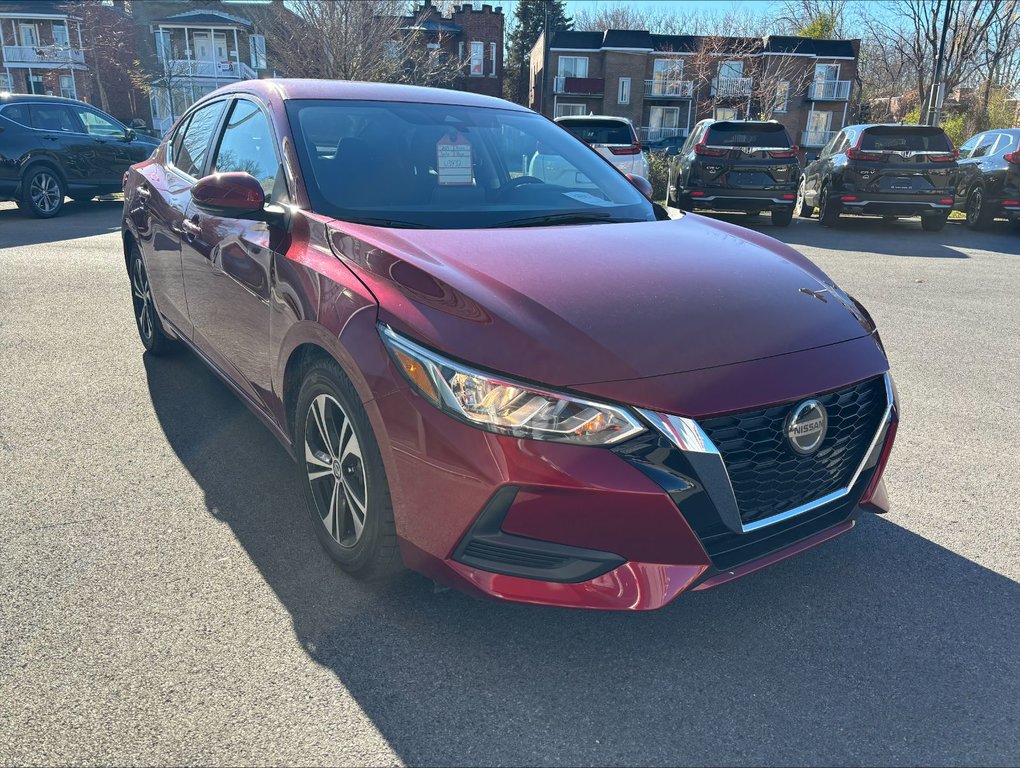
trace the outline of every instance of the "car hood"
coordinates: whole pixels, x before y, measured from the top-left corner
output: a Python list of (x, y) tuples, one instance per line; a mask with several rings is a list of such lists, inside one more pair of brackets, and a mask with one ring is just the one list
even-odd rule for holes
[(479, 230), (417, 230), (381, 228), (331, 221), (331, 246), (378, 298), (380, 320), (417, 341), (476, 366), (549, 385), (568, 386), (682, 373), (811, 349), (869, 335), (870, 324), (818, 268), (792, 249), (762, 234), (691, 214), (674, 221)]

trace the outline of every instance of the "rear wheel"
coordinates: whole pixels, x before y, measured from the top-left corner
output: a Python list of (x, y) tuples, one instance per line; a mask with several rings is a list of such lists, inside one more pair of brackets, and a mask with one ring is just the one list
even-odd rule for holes
[(677, 207), (677, 200), (673, 168), (671, 166), (668, 172), (667, 181), (667, 206), (672, 207)]
[(939, 231), (944, 228), (948, 219), (948, 212), (946, 213), (926, 214), (922, 215), (921, 219), (922, 229), (925, 231)]
[(146, 351), (155, 356), (161, 356), (174, 352), (177, 343), (166, 335), (153, 302), (151, 288), (143, 261), (137, 247), (133, 246), (131, 251), (130, 274), (134, 312), (140, 338)]
[(63, 183), (58, 174), (50, 166), (38, 166), (30, 168), (23, 179), (21, 204), (18, 208), (37, 218), (51, 218), (57, 216), (63, 208), (66, 191)]
[(404, 569), (397, 542), (390, 492), (377, 443), (354, 387), (335, 361), (324, 359), (311, 364), (305, 374), (297, 400), (295, 435), (307, 507), (318, 539), (331, 557), (345, 570), (361, 578), (378, 579), (394, 576)]
[(823, 187), (820, 194), (819, 201), (819, 220), (822, 225), (828, 227), (833, 227), (837, 225), (840, 219), (841, 209), (839, 201), (835, 200), (830, 196), (827, 188)]
[(771, 212), (771, 221), (774, 226), (783, 227), (789, 226), (791, 224), (793, 217), (793, 207), (785, 207), (781, 209), (776, 209)]
[(982, 188), (975, 188), (969, 197), (966, 208), (966, 220), (967, 226), (973, 230), (982, 230), (988, 228), (991, 224), (994, 218), (994, 214), (987, 202)]
[(806, 202), (806, 191), (805, 182), (802, 180), (798, 186), (797, 195), (794, 207), (794, 211), (799, 218), (811, 218), (814, 211), (814, 206), (808, 206)]

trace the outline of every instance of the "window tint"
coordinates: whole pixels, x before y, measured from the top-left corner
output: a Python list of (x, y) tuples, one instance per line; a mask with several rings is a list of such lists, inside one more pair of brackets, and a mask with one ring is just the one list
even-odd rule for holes
[(205, 162), (212, 136), (225, 106), (225, 101), (218, 101), (202, 107), (193, 113), (188, 124), (182, 131), (182, 135), (175, 140), (175, 148), (173, 163), (179, 170), (193, 177), (200, 176), (205, 166)]
[(951, 151), (949, 139), (941, 128), (914, 126), (907, 127), (889, 126), (866, 129), (861, 139), (860, 149), (867, 151), (927, 151), (946, 152)]
[(267, 197), (271, 196), (279, 165), (275, 147), (275, 141), (266, 116), (253, 102), (238, 99), (231, 112), (217, 154), (214, 166), (215, 172), (247, 172), (259, 181)]
[(996, 134), (983, 134), (970, 156), (973, 158), (979, 158), (987, 155), (996, 141)]
[(6, 107), (0, 113), (6, 118), (23, 125), (30, 127), (31, 123), (28, 109), (28, 105), (22, 104), (14, 104)]
[(569, 131), (574, 136), (589, 144), (634, 144), (631, 127), (627, 124), (620, 121), (600, 120), (572, 120), (561, 123), (562, 127)]
[(732, 123), (722, 122), (711, 125), (705, 144), (713, 146), (748, 147), (765, 147), (788, 148), (792, 143), (785, 127), (777, 123)]
[(979, 141), (982, 137), (982, 134), (971, 138), (964, 143), (960, 148), (961, 159), (969, 158), (971, 153)]
[(171, 164), (175, 163), (187, 128), (190, 121), (190, 116), (182, 121), (170, 143), (169, 150), (169, 155), (168, 159)]
[(94, 136), (123, 138), (124, 134), (124, 128), (110, 119), (89, 110), (81, 109), (74, 109), (84, 126), (87, 133)]
[(29, 108), (33, 127), (41, 130), (65, 132), (81, 132), (82, 128), (68, 107), (58, 104), (31, 104)]

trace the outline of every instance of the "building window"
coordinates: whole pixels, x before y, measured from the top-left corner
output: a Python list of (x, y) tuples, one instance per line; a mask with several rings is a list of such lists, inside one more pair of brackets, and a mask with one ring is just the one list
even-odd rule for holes
[(267, 68), (266, 47), (265, 39), (264, 35), (250, 35), (249, 40), (251, 67), (256, 70), (263, 70)]
[(559, 103), (556, 105), (554, 117), (573, 116), (582, 116), (587, 114), (587, 109), (585, 104), (577, 103)]
[(588, 57), (564, 56), (560, 56), (558, 60), (558, 77), (588, 78)]
[(482, 76), (484, 67), (484, 43), (480, 42), (471, 42), (470, 66), (469, 73), (472, 76)]
[(775, 102), (775, 112), (782, 112), (784, 113), (788, 111), (788, 107), (790, 84), (788, 81), (782, 81), (777, 83), (776, 87)]
[(814, 81), (827, 82), (835, 81), (839, 79), (839, 64), (816, 64)]
[(61, 97), (74, 99), (76, 97), (76, 93), (74, 79), (72, 75), (63, 75), (59, 76), (60, 94)]
[(39, 45), (39, 37), (37, 28), (35, 24), (19, 24), (19, 34), (21, 46), (32, 47)]
[(28, 77), (28, 92), (35, 95), (45, 95), (45, 89), (42, 76), (33, 74)]
[(490, 77), (497, 77), (497, 44), (493, 41), (490, 45)]
[(13, 90), (13, 83), (10, 74), (4, 72), (0, 72), (0, 92)]
[(158, 61), (163, 62), (168, 62), (173, 59), (171, 35), (169, 31), (160, 30), (155, 32), (156, 52)]
[(650, 110), (649, 126), (647, 140), (651, 141), (680, 135), (679, 122), (679, 107), (666, 107), (652, 106)]
[(671, 58), (667, 59), (655, 59), (653, 65), (653, 82), (658, 83), (673, 83), (682, 79), (683, 71), (683, 59), (679, 58)]
[(65, 48), (69, 47), (69, 34), (67, 24), (62, 24), (54, 23), (52, 30), (53, 32), (54, 44), (61, 48)]
[(716, 107), (713, 115), (713, 119), (718, 121), (723, 120), (734, 120), (738, 119), (738, 114), (737, 109), (726, 107)]
[(720, 64), (719, 71), (719, 77), (722, 79), (737, 79), (743, 77), (743, 61), (727, 61)]
[(619, 78), (618, 93), (618, 104), (625, 105), (630, 103), (631, 79), (622, 77)]

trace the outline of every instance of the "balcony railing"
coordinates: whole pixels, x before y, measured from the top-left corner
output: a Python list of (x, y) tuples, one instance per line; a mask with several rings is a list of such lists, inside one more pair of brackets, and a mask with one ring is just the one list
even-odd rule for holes
[(851, 85), (851, 81), (847, 80), (819, 80), (813, 82), (808, 91), (808, 98), (814, 100), (824, 100), (841, 101), (849, 99)]
[(689, 99), (692, 97), (693, 89), (693, 82), (689, 80), (645, 80), (644, 93), (646, 97), (655, 98), (666, 98)]
[(827, 144), (837, 132), (835, 131), (813, 131), (810, 130), (802, 132), (800, 145), (804, 147), (820, 147)]
[(39, 46), (3, 46), (3, 56), (6, 64), (32, 64), (39, 65), (84, 64), (84, 54), (81, 49), (52, 45), (43, 45)]
[(243, 62), (229, 61), (206, 61), (173, 59), (163, 61), (160, 65), (167, 72), (177, 77), (197, 77), (240, 80), (256, 79), (257, 75), (253, 69)]
[(716, 78), (713, 82), (714, 94), (718, 97), (745, 97), (750, 95), (752, 90), (753, 78), (739, 77), (741, 78)]
[(558, 76), (554, 78), (553, 90), (554, 94), (563, 95), (600, 96), (604, 94), (604, 78), (590, 78)]
[(639, 134), (641, 142), (652, 142), (668, 138), (686, 138), (686, 130), (682, 128), (665, 128), (644, 126), (639, 128)]

